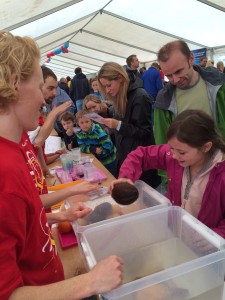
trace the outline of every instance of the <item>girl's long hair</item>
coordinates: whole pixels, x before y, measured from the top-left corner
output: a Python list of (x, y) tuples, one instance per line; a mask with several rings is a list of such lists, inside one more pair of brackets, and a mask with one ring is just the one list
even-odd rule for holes
[(200, 110), (185, 110), (177, 116), (173, 122), (168, 130), (167, 135), (167, 139), (169, 140), (175, 136), (179, 141), (188, 145), (191, 147), (200, 149), (204, 144), (208, 142), (212, 142), (212, 147), (209, 152), (210, 155), (212, 155), (216, 149), (220, 149), (225, 154), (225, 144), (221, 136), (218, 132), (216, 128), (214, 120), (209, 115), (204, 112)]

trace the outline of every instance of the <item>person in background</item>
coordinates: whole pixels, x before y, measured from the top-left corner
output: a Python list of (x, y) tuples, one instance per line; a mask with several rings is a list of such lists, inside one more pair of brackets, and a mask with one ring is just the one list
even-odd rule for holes
[(214, 67), (214, 60), (210, 59), (209, 59), (207, 62), (205, 67), (207, 68), (208, 67)]
[(163, 88), (163, 85), (161, 77), (159, 70), (159, 66), (158, 63), (152, 63), (151, 65), (148, 69), (143, 75), (142, 77), (144, 85), (144, 88), (151, 97), (155, 100), (159, 91)]
[(224, 73), (225, 73), (224, 63), (222, 61), (218, 61), (217, 64), (217, 68), (219, 72)]
[[(40, 66), (40, 50), (33, 39), (26, 37), (17, 37), (6, 31), (0, 31), (0, 55), (1, 59), (0, 70), (0, 104), (1, 108), (0, 129), (0, 141), (1, 153), (0, 162), (1, 166), (0, 173), (1, 178), (0, 187), (1, 192), (0, 205), (0, 299), (16, 300), (21, 299), (59, 299), (79, 299), (100, 293), (108, 292), (122, 283), (123, 264), (120, 258), (112, 256), (100, 262), (88, 273), (65, 280), (62, 265), (56, 250), (54, 240), (49, 229), (43, 206), (27, 166), (27, 161), (19, 145), (23, 132), (33, 130), (37, 127), (43, 100), (42, 87), (44, 83)], [(77, 206), (77, 218), (84, 216), (89, 212), (82, 203)]]
[(78, 147), (77, 138), (73, 128), (75, 125), (75, 116), (67, 111), (60, 116), (60, 121), (62, 125), (63, 129), (63, 139), (65, 143), (67, 149), (70, 150), (74, 148)]
[(66, 77), (68, 87), (70, 88), (71, 81), (71, 77), (69, 76)]
[[(151, 120), (151, 101), (147, 93), (142, 87), (142, 82), (136, 77), (132, 79), (129, 79), (128, 75), (122, 66), (114, 62), (108, 62), (103, 65), (99, 71), (98, 75), (98, 79), (100, 91), (104, 94), (105, 98), (111, 102), (115, 110), (115, 114), (113, 118), (107, 118), (103, 119), (103, 123), (108, 127), (114, 129), (117, 153), (117, 171), (118, 173), (123, 162), (129, 153), (134, 150), (139, 146), (147, 146), (155, 143), (154, 138)], [(157, 173), (154, 169), (153, 171), (143, 172), (141, 179), (155, 188), (160, 184), (160, 179), (157, 175)]]
[[(56, 95), (52, 102), (47, 105), (47, 111), (51, 111), (52, 110), (56, 107), (60, 106), (60, 105), (69, 101), (70, 101), (71, 104), (71, 100), (68, 94), (63, 90), (59, 87), (57, 85), (56, 91)], [(58, 134), (58, 135), (62, 137), (63, 135), (62, 130), (63, 132), (63, 129), (59, 120), (59, 116), (58, 116), (54, 124), (54, 128)], [(75, 115), (76, 111), (76, 108), (74, 104), (72, 102), (71, 106), (65, 110)]]
[(96, 113), (103, 117), (104, 118), (106, 118), (113, 115), (113, 108), (112, 104), (109, 103), (101, 100), (99, 97), (94, 94), (90, 94), (85, 97), (83, 103), (83, 109), (85, 109), (89, 111), (90, 112)]
[(58, 87), (57, 78), (54, 72), (49, 68), (41, 65), (41, 68), (44, 80), (44, 83), (42, 87), (42, 91), (46, 104), (47, 113), (47, 117), (42, 122), (40, 129), (34, 139), (34, 144), (39, 145), (37, 146), (42, 146), (54, 127), (60, 136), (61, 129), (59, 128), (57, 120), (60, 114), (61, 114), (65, 111), (69, 111), (75, 114), (75, 107), (72, 101), (65, 91)]
[[(217, 131), (214, 121), (209, 115), (200, 110), (185, 110), (178, 115), (171, 125), (167, 132), (168, 144), (159, 145), (144, 147), (139, 147), (134, 151), (129, 154), (120, 169), (119, 177), (121, 180), (130, 179), (133, 183), (139, 178), (143, 170), (154, 169), (162, 169), (167, 171), (168, 181), (168, 189), (165, 196), (171, 201), (172, 205), (180, 206), (224, 238), (225, 238), (225, 196), (224, 192), (225, 186), (225, 144), (221, 136)], [(111, 190), (116, 182), (115, 180), (110, 189)]]
[(147, 71), (143, 74), (142, 78), (143, 80), (144, 88), (148, 94), (152, 99), (152, 122), (154, 122), (154, 104), (158, 93), (163, 87), (163, 82), (159, 71), (159, 67), (158, 63), (155, 62), (151, 64), (151, 68), (150, 66)]
[(139, 71), (141, 75), (141, 78), (146, 70), (146, 67), (141, 67), (139, 70)]
[(83, 101), (84, 97), (90, 93), (90, 89), (88, 79), (87, 79), (85, 74), (82, 73), (82, 69), (79, 67), (77, 67), (74, 72), (75, 72), (75, 75), (71, 81), (69, 95), (73, 102), (76, 107), (77, 111), (79, 111), (82, 109)]
[(69, 88), (67, 83), (67, 79), (62, 77), (62, 79), (61, 77), (58, 85), (62, 90), (64, 90), (69, 96)]
[(103, 98), (99, 91), (97, 78), (93, 78), (95, 79), (91, 79), (91, 88), (92, 90), (90, 94), (95, 94), (93, 95), (99, 96), (97, 97), (101, 100), (103, 100)]
[[(113, 117), (114, 111), (112, 104), (111, 105), (109, 101), (101, 101), (96, 95), (92, 94), (90, 94), (84, 98), (83, 105), (83, 109), (85, 109), (89, 111), (91, 113), (96, 113), (105, 118)], [(114, 129), (111, 129), (106, 126), (103, 124), (101, 124), (101, 127), (109, 134), (112, 141), (115, 146), (115, 138)]]
[(199, 109), (204, 111), (213, 117), (220, 132), (225, 139), (225, 121), (224, 117), (225, 105), (225, 75), (217, 71), (216, 68), (211, 68), (206, 71), (206, 70), (194, 64), (194, 56), (185, 42), (181, 40), (176, 40), (165, 45), (158, 51), (158, 60), (162, 70), (169, 81), (159, 93), (158, 93), (155, 104), (154, 117), (154, 125), (155, 139), (157, 144), (161, 144), (166, 143), (166, 133), (173, 120), (178, 114), (187, 109)]
[(126, 67), (126, 71), (130, 79), (133, 80), (137, 77), (139, 78), (143, 85), (142, 78), (142, 77), (139, 71), (138, 72), (139, 65), (139, 61), (137, 57), (137, 55), (133, 54), (128, 57), (127, 57), (126, 61), (127, 65)]
[(114, 177), (117, 177), (116, 166), (116, 149), (111, 140), (108, 134), (104, 131), (100, 125), (92, 122), (85, 114), (90, 113), (86, 110), (82, 110), (76, 114), (76, 119), (77, 123), (81, 130), (76, 133), (77, 137), (77, 141), (80, 148), (82, 152), (87, 154), (91, 153), (95, 155), (99, 161), (103, 164)]
[[(46, 140), (50, 134), (54, 125), (56, 129), (58, 116), (67, 110), (72, 111), (75, 109), (72, 102), (66, 92), (57, 87), (57, 78), (54, 72), (49, 68), (42, 66), (41, 68), (44, 80), (44, 84), (41, 88), (46, 104), (47, 110), (47, 115), (43, 119), (41, 115), (39, 118), (39, 126), (33, 131), (28, 133), (31, 141), (35, 148), (35, 152), (38, 156), (40, 162), (45, 175), (50, 176), (50, 173), (48, 169), (46, 164), (49, 164), (55, 161), (64, 151), (63, 149), (51, 154), (45, 155), (44, 152), (44, 145)], [(59, 94), (57, 98), (57, 89)]]
[[(185, 42), (181, 40), (176, 40), (165, 45), (158, 51), (158, 60), (162, 70), (169, 81), (158, 94), (156, 99), (154, 113), (154, 131), (156, 144), (163, 144), (167, 142), (166, 133), (173, 120), (178, 114), (187, 109), (199, 109), (204, 111), (214, 118), (223, 137), (225, 138), (225, 121), (224, 117), (225, 105), (225, 76), (220, 73), (214, 68), (204, 69), (197, 65), (194, 65), (194, 56)], [(163, 185), (166, 186), (165, 178), (166, 179), (165, 172), (158, 171), (163, 179)]]
[(203, 68), (205, 68), (208, 60), (208, 58), (204, 56), (200, 58), (200, 62), (199, 66)]

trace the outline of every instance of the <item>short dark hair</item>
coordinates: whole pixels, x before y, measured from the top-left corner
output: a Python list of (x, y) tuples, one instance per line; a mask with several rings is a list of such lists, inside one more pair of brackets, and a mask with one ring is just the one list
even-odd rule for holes
[(191, 53), (191, 52), (187, 44), (187, 43), (182, 40), (175, 40), (177, 41), (170, 42), (163, 46), (159, 51), (157, 57), (159, 62), (162, 61), (162, 62), (166, 62), (169, 58), (171, 54), (174, 50), (180, 50), (183, 55), (189, 60)]
[(131, 61), (132, 63), (133, 59), (137, 57), (137, 55), (133, 54), (131, 55), (128, 57), (127, 56), (126, 62), (128, 67), (131, 67)]
[(53, 71), (49, 68), (45, 66), (41, 66), (42, 71), (43, 75), (44, 82), (48, 77), (53, 77), (57, 82), (57, 77)]
[(82, 72), (82, 69), (79, 67), (75, 68), (75, 71), (74, 71), (76, 75)]
[(71, 81), (71, 77), (69, 76), (66, 77), (67, 82)]
[(209, 153), (212, 154), (216, 149), (220, 149), (221, 151), (225, 153), (225, 144), (221, 136), (218, 132), (215, 125), (213, 118), (203, 111), (199, 110), (193, 110), (189, 109), (184, 111), (179, 114), (172, 123), (167, 132), (167, 139), (169, 140), (175, 136), (179, 141), (188, 145), (191, 147), (200, 149), (204, 144), (210, 141), (213, 145)]
[(69, 121), (70, 120), (75, 123), (75, 117), (72, 113), (68, 112), (64, 112), (59, 118), (60, 123), (63, 121)]
[(157, 69), (158, 71), (159, 69), (159, 64), (155, 62), (154, 62), (150, 65), (153, 67)]
[(200, 58), (200, 62), (204, 60), (204, 59), (208, 59), (206, 58), (208, 57), (204, 56)]

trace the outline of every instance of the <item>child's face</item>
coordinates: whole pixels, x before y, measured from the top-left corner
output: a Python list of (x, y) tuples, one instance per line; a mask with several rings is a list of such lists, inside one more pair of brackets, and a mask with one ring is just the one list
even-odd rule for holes
[(180, 142), (175, 136), (168, 141), (169, 146), (170, 145), (173, 158), (178, 161), (179, 164), (183, 167), (190, 167), (199, 168), (201, 169), (205, 164), (208, 158), (207, 152), (203, 151), (204, 146), (203, 145), (202, 149), (192, 147), (187, 144)]
[(101, 109), (101, 108), (100, 104), (93, 101), (88, 101), (86, 104), (86, 109), (91, 112), (99, 113)]
[(61, 123), (64, 129), (65, 130), (72, 129), (74, 126), (74, 122), (71, 120), (66, 121), (62, 120)]
[(94, 92), (98, 92), (99, 90), (98, 86), (98, 82), (97, 81), (93, 81), (91, 84), (92, 88)]
[(89, 132), (87, 131), (91, 128), (92, 124), (92, 121), (88, 118), (84, 116), (80, 118), (78, 122), (79, 127), (80, 127), (83, 132)]

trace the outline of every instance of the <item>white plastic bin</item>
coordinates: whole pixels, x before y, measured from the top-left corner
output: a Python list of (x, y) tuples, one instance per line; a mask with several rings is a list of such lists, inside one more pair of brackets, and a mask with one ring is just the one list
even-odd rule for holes
[(171, 206), (151, 211), (143, 210), (137, 213), (111, 220), (101, 225), (94, 226), (84, 231), (81, 238), (81, 243), (89, 268), (91, 268), (100, 260), (110, 255), (118, 255), (124, 260), (124, 284), (107, 294), (103, 295), (105, 299), (134, 300), (184, 300), (188, 299), (197, 300), (222, 300), (225, 270), (225, 241), (218, 235), (212, 231), (180, 207)]

